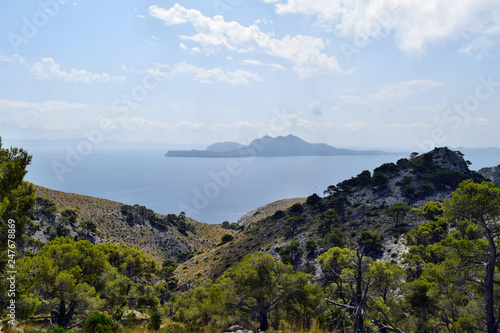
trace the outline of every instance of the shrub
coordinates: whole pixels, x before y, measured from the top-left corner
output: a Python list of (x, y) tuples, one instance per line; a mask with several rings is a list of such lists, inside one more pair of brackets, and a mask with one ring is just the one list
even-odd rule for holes
[(380, 171), (376, 171), (378, 172), (375, 172), (372, 178), (372, 185), (377, 187), (381, 187), (389, 183), (389, 177), (384, 173)]
[(88, 333), (98, 333), (117, 332), (118, 328), (117, 323), (110, 318), (104, 314), (99, 312), (92, 312), (87, 318), (84, 323), (83, 328), (83, 332)]
[(194, 253), (189, 251), (185, 252), (182, 252), (178, 253), (176, 257), (177, 257), (177, 262), (180, 263), (184, 262), (194, 257)]
[(285, 216), (285, 212), (281, 210), (276, 211), (272, 216), (272, 219), (275, 220), (277, 220)]
[(305, 247), (306, 251), (310, 253), (314, 253), (314, 250), (315, 252), (317, 246), (315, 241), (311, 239), (307, 241)]
[(315, 193), (306, 198), (306, 204), (310, 206), (314, 206), (319, 202), (321, 201), (321, 197), (320, 197)]
[(359, 246), (363, 249), (363, 255), (369, 256), (373, 258), (379, 258), (383, 253), (383, 239), (381, 235), (364, 230), (361, 234), (357, 242)]
[(148, 328), (154, 330), (159, 330), (161, 326), (162, 320), (162, 319), (160, 314), (155, 312), (151, 316), (148, 324)]
[(292, 214), (299, 214), (303, 213), (303, 206), (299, 203), (297, 203), (293, 205), (287, 210)]
[(235, 237), (230, 234), (224, 234), (221, 238), (221, 245), (231, 242), (234, 238)]

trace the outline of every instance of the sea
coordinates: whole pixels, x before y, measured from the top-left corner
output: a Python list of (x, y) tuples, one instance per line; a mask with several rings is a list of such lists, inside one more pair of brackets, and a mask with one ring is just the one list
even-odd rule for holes
[[(374, 156), (326, 156), (227, 158), (197, 158), (165, 157), (165, 150), (109, 150), (92, 151), (84, 156), (67, 152), (32, 151), (33, 159), (25, 179), (37, 185), (56, 190), (112, 200), (131, 205), (137, 204), (151, 209), (158, 213), (164, 214), (185, 212), (188, 217), (210, 224), (218, 224), (224, 221), (235, 222), (245, 213), (280, 199), (306, 197), (315, 193), (321, 196), (327, 187), (355, 176), (364, 170), (372, 170), (384, 163), (393, 162), (410, 155), (405, 153)], [(480, 156), (464, 156), (472, 162), (471, 169), (476, 170), (481, 168), (500, 164), (500, 156)]]

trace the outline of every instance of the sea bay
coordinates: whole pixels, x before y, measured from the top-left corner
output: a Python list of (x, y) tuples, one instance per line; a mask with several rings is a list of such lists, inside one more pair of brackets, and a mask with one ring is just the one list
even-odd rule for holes
[[(408, 154), (391, 154), (375, 156), (316, 156), (237, 158), (195, 158), (165, 157), (165, 152), (160, 150), (97, 150), (73, 164), (63, 174), (56, 166), (67, 165), (68, 153), (54, 152), (32, 152), (33, 159), (25, 179), (38, 185), (56, 190), (114, 200), (127, 204), (137, 204), (142, 205), (162, 214), (186, 212), (187, 216), (206, 223), (236, 222), (246, 212), (280, 199), (300, 197), (306, 197), (314, 193), (322, 195), (326, 187), (357, 175), (364, 170), (371, 170), (386, 162), (395, 162)], [(471, 169), (476, 170), (482, 167), (499, 165), (500, 161), (498, 156), (464, 156), (472, 162)]]

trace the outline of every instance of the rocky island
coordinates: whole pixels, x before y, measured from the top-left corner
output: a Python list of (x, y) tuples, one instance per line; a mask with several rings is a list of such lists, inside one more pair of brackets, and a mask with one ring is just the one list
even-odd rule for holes
[(218, 158), (260, 156), (266, 157), (281, 156), (325, 156), (348, 155), (383, 155), (389, 153), (378, 150), (356, 150), (336, 148), (323, 143), (309, 143), (294, 135), (280, 136), (274, 138), (267, 136), (254, 140), (248, 145), (244, 145), (234, 142), (230, 142), (218, 143), (208, 146), (206, 150), (186, 150), (168, 151), (165, 156), (170, 157), (201, 157)]

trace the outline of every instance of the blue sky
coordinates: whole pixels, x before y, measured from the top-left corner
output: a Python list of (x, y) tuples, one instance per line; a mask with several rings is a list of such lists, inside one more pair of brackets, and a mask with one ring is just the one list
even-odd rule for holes
[(248, 143), (255, 137), (293, 134), (311, 142), (323, 142), (339, 147), (367, 147), (426, 150), (435, 146), (500, 147), (500, 6), (496, 0), (419, 1), (373, 0), (227, 0), (153, 1), (123, 0), (89, 1), (40, 0), (36, 1), (3, 1), (0, 13), (0, 136), (11, 139), (37, 139), (96, 138), (100, 140), (143, 141), (195, 144), (208, 144), (218, 141)]

